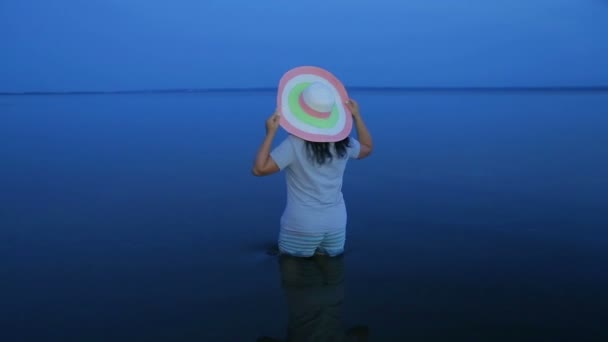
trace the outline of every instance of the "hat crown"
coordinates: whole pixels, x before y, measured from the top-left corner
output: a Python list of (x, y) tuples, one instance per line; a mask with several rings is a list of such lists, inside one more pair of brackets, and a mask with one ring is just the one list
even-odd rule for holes
[(320, 82), (316, 82), (311, 84), (302, 92), (302, 96), (305, 103), (311, 108), (316, 111), (321, 112), (331, 112), (335, 103), (335, 97), (332, 91), (328, 86)]

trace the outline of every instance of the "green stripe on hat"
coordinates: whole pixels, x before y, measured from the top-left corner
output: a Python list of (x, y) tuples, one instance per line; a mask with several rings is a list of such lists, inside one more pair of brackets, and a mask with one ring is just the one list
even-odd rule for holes
[(308, 83), (304, 82), (297, 85), (293, 88), (288, 98), (289, 108), (293, 115), (299, 120), (307, 124), (320, 128), (326, 129), (334, 127), (338, 121), (339, 117), (339, 112), (338, 107), (334, 104), (332, 111), (329, 117), (324, 119), (315, 117), (308, 114), (300, 107), (299, 100), (301, 93), (312, 83)]

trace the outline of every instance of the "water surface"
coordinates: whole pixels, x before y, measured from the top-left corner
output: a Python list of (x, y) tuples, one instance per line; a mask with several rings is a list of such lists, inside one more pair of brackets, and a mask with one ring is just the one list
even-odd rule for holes
[[(0, 209), (2, 276), (6, 281), (6, 317), (14, 328), (5, 341), (255, 341), (258, 336), (284, 337), (287, 329), (287, 294), (283, 291), (278, 259), (264, 252), (275, 242), (286, 192), (282, 175), (257, 179), (249, 172), (264, 131), (264, 121), (274, 108), (274, 93), (42, 96), (0, 96)], [(344, 330), (361, 324), (369, 329), (371, 341), (515, 341), (600, 340), (608, 335), (602, 317), (607, 308), (608, 210), (608, 93), (567, 93), (491, 92), (487, 93), (413, 92), (375, 93), (357, 92), (352, 94), (360, 103), (377, 146), (372, 158), (350, 163), (343, 186), (349, 212), (347, 252), (343, 260), (343, 303), (338, 309)]]

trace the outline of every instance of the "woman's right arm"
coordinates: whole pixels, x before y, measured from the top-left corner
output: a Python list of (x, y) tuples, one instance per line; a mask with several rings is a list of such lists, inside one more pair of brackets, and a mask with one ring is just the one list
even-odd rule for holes
[(360, 114), (359, 107), (356, 101), (349, 99), (346, 103), (352, 114), (360, 145), (361, 145), (360, 151), (358, 159), (362, 159), (368, 157), (372, 153), (373, 147), (373, 143), (371, 135), (368, 130)]

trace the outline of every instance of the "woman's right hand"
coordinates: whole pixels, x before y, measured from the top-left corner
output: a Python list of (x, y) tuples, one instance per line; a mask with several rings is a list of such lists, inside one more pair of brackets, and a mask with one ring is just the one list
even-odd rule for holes
[(348, 99), (345, 103), (345, 104), (353, 116), (353, 117), (358, 118), (360, 115), (359, 107), (358, 103), (354, 100), (352, 99)]

